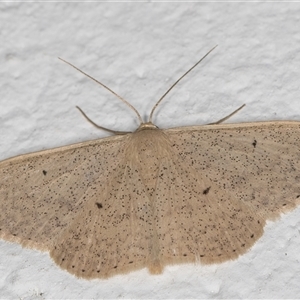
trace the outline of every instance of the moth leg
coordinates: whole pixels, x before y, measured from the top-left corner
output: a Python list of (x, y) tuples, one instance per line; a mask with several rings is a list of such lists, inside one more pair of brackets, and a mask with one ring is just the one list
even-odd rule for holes
[(246, 105), (244, 104), (237, 109), (228, 115), (221, 119), (217, 121), (212, 123), (208, 123), (207, 125), (214, 125), (222, 123), (231, 117), (239, 111)]

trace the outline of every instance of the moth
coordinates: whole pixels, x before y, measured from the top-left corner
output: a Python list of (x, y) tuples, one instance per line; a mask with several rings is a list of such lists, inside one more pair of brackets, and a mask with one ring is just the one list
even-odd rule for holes
[(146, 123), (134, 107), (106, 86), (69, 63), (67, 63), (101, 85), (115, 95), (136, 113), (141, 124), (133, 133), (110, 130), (96, 124), (79, 108), (83, 115), (98, 128), (110, 131), (114, 136), (53, 149), (22, 155), (5, 160), (0, 163), (0, 237), (6, 241), (19, 243), (23, 246), (49, 252), (56, 264), (74, 275), (84, 278), (104, 278), (148, 267), (151, 274), (161, 274), (166, 265), (197, 262), (204, 264), (219, 263), (237, 258), (248, 250), (262, 235), (267, 220), (273, 220), (300, 204), (300, 122), (281, 121), (229, 124), (221, 124), (244, 106), (217, 122), (207, 125), (160, 129), (151, 120), (156, 108), (175, 85), (208, 55), (215, 47), (175, 82), (154, 106)]

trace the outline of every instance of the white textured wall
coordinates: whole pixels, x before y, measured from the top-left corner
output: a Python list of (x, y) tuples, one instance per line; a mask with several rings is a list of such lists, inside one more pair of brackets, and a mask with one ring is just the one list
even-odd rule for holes
[[(202, 124), (218, 120), (244, 103), (246, 107), (229, 122), (239, 122), (265, 120), (300, 120), (299, 84), (300, 70), (300, 44), (299, 23), (300, 3), (148, 3), (0, 3), (0, 159), (30, 152), (108, 136), (87, 123), (74, 107), (78, 104), (97, 122), (110, 128), (125, 130), (134, 130), (138, 123), (133, 114), (114, 97), (100, 87), (57, 59), (58, 55), (68, 60), (103, 82), (132, 103), (145, 118), (155, 102), (180, 75), (216, 44), (217, 48), (202, 64), (178, 85), (156, 112), (154, 122), (162, 128)], [(20, 299), (79, 298), (292, 298), (300, 296), (300, 208), (266, 227), (265, 234), (247, 254), (234, 261), (208, 267), (189, 265), (167, 267), (161, 276), (150, 276), (146, 269), (123, 276), (117, 276), (110, 279), (89, 281), (78, 279), (57, 267), (46, 253), (22, 248), (16, 244), (0, 241), (0, 298)]]

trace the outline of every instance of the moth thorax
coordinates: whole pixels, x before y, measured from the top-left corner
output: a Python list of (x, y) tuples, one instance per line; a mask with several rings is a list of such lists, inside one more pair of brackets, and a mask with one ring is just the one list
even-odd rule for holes
[(134, 132), (131, 136), (129, 140), (128, 146), (126, 150), (126, 155), (129, 160), (136, 163), (143, 163), (141, 162), (148, 163), (158, 161), (166, 157), (170, 157), (170, 144), (168, 139), (164, 133), (159, 129), (148, 129), (150, 130), (145, 130)]

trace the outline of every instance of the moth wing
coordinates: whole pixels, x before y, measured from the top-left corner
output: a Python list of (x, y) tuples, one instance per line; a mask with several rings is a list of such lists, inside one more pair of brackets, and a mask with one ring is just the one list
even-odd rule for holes
[(124, 161), (115, 167), (108, 180), (104, 181), (100, 180), (95, 181), (87, 190), (84, 195), (87, 200), (86, 205), (81, 210), (76, 217), (63, 232), (59, 236), (50, 252), (51, 256), (58, 265), (79, 277), (90, 278), (106, 278), (118, 274), (128, 272), (146, 267), (151, 258), (150, 256), (153, 231), (150, 224), (152, 210), (147, 193), (141, 180), (140, 174), (126, 161)]
[(174, 153), (183, 160), (185, 165), (200, 172), (208, 180), (216, 185), (219, 190), (229, 194), (234, 198), (251, 206), (254, 211), (266, 219), (273, 220), (279, 217), (283, 213), (293, 209), (300, 204), (300, 122), (275, 122), (266, 122), (220, 125), (214, 125), (200, 126), (166, 130), (165, 132), (170, 139)]
[(86, 204), (85, 192), (96, 180), (105, 181), (110, 175), (110, 171), (118, 165), (124, 158), (123, 147), (124, 138), (113, 137), (54, 149), (20, 156), (6, 160), (0, 163), (0, 237), (8, 241), (19, 242), (22, 246), (31, 247), (41, 250), (49, 250), (53, 242), (62, 231), (69, 226), (69, 222), (74, 219)]
[(228, 192), (219, 189), (218, 185), (213, 182), (202, 173), (187, 165), (179, 158), (174, 160), (164, 160), (161, 164), (161, 176), (157, 183), (157, 190), (156, 197), (158, 221), (157, 230), (160, 243), (162, 265), (200, 261), (206, 264), (217, 263), (236, 258), (247, 251), (263, 233), (263, 228), (266, 221), (254, 212), (252, 208), (238, 199)]

